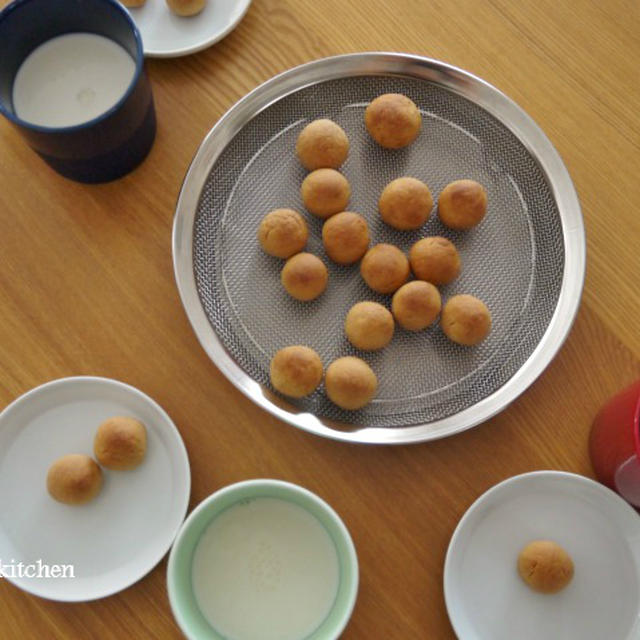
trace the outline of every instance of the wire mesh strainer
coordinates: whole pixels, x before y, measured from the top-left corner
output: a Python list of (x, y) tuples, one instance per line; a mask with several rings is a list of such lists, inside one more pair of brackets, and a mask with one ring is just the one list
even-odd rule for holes
[[(178, 202), (174, 228), (174, 266), (183, 304), (202, 345), (228, 378), (257, 403), (292, 424), (319, 434), (345, 440), (386, 443), (422, 441), (454, 433), (477, 424), (503, 408), (538, 376), (559, 348), (577, 311), (584, 274), (584, 234), (578, 200), (564, 165), (543, 133), (513, 102), (489, 85), (467, 73), (432, 60), (399, 54), (367, 53), (323, 59), (281, 74), (250, 93), (222, 118), (203, 142), (188, 172)], [(307, 214), (310, 231), (308, 250), (323, 257), (330, 269), (329, 286), (325, 294), (311, 303), (296, 302), (285, 293), (278, 278), (283, 262), (265, 255), (257, 245), (256, 230), (263, 215), (273, 208), (290, 207), (304, 212), (298, 189), (306, 173), (294, 155), (295, 139), (307, 122), (319, 117), (330, 117), (344, 128), (350, 138), (350, 156), (341, 169), (353, 187), (349, 208), (366, 216), (373, 242), (390, 242), (406, 250), (420, 237), (443, 234), (457, 245), (464, 263), (461, 277), (441, 290), (444, 300), (457, 293), (470, 293), (483, 299), (493, 314), (491, 337), (473, 349), (448, 342), (437, 325), (419, 334), (398, 329), (391, 344), (380, 353), (360, 354), (344, 338), (343, 320), (351, 304), (368, 298), (389, 305), (390, 298), (372, 293), (360, 278), (358, 266), (340, 267), (327, 260), (321, 245), (321, 221)], [(376, 400), (358, 412), (345, 412), (329, 402), (322, 390), (293, 404), (269, 391), (269, 360), (278, 349), (289, 344), (308, 344), (318, 352), (326, 365), (340, 355), (357, 354), (369, 362), (380, 379)], [(407, 174), (427, 182), (435, 197), (452, 179), (471, 178), (486, 186), (490, 208), (483, 223), (469, 232), (455, 232), (443, 227), (434, 214), (420, 231), (398, 232), (383, 224), (377, 211), (378, 195), (390, 180)], [(373, 142), (365, 130), (363, 116), (367, 103), (377, 95), (391, 92), (407, 94), (423, 112), (423, 127), (419, 138), (405, 150), (385, 150)]]

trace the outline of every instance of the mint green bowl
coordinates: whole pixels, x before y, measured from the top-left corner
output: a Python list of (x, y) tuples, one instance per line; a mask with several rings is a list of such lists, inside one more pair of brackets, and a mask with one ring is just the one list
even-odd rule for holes
[(312, 634), (301, 640), (336, 640), (347, 625), (355, 604), (358, 587), (358, 561), (354, 545), (347, 529), (337, 513), (323, 500), (309, 491), (295, 484), (271, 479), (257, 479), (240, 482), (226, 487), (214, 493), (200, 503), (187, 518), (177, 535), (169, 557), (167, 575), (169, 601), (176, 621), (186, 637), (195, 640), (225, 640), (224, 636), (215, 631), (200, 612), (192, 587), (192, 564), (194, 552), (202, 535), (212, 521), (226, 509), (243, 500), (263, 497), (276, 498), (289, 501), (305, 509), (322, 523), (335, 545), (339, 563), (339, 583), (336, 598), (330, 612), (322, 623)]

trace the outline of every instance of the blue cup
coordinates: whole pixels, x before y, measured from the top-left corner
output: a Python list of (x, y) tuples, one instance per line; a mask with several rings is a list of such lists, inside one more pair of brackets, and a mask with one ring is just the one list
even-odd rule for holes
[[(141, 37), (128, 12), (115, 0), (16, 0), (0, 12), (0, 111), (19, 131), (33, 149), (58, 173), (73, 180), (86, 183), (97, 183), (111, 181), (128, 173), (141, 163), (150, 151), (155, 137), (156, 121), (151, 87), (143, 67), (144, 58)], [(21, 64), (34, 49), (52, 38), (74, 32), (91, 33), (106, 37), (124, 48), (135, 61), (135, 73), (130, 85), (117, 103), (98, 117), (78, 125), (63, 127), (47, 127), (29, 123), (17, 116), (13, 104), (13, 83)]]

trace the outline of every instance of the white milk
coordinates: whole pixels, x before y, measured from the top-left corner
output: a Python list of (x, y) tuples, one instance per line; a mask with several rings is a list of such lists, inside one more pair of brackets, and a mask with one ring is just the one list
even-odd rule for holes
[(192, 571), (193, 590), (200, 609), (215, 630), (230, 640), (303, 640), (320, 625), (332, 607), (338, 589), (339, 567), (336, 549), (328, 533), (319, 521), (301, 507), (283, 500), (271, 498), (256, 498), (233, 506), (218, 516), (205, 531), (195, 550)]
[(88, 33), (72, 33), (53, 38), (36, 48), (22, 63), (15, 78), (13, 88), (13, 102), (15, 113), (22, 119), (33, 124), (49, 127), (62, 127), (76, 125), (86, 122), (100, 115), (116, 104), (125, 93), (131, 83), (135, 73), (135, 62), (128, 52), (118, 44), (102, 36)]

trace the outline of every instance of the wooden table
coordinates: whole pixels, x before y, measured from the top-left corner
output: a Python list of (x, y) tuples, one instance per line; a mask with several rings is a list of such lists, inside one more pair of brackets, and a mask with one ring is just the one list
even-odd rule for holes
[[(61, 179), (30, 150), (4, 119), (0, 124), (0, 407), (37, 385), (58, 377), (88, 374), (112, 377), (137, 386), (157, 400), (177, 423), (189, 452), (192, 474), (191, 507), (222, 485), (254, 477), (277, 477), (306, 486), (333, 504), (351, 531), (360, 559), (362, 587), (344, 639), (445, 639), (454, 637), (445, 609), (442, 584), (444, 555), (452, 532), (465, 510), (486, 489), (509, 476), (537, 469), (558, 469), (593, 475), (585, 446), (590, 423), (602, 401), (640, 375), (639, 289), (640, 275), (640, 179), (640, 4), (631, 0), (518, 1), (514, 0), (407, 0), (395, 3), (378, 0), (255, 0), (242, 24), (222, 42), (201, 53), (184, 58), (146, 62), (155, 94), (159, 128), (155, 145), (143, 166), (122, 180), (99, 186), (86, 186)], [(543, 128), (566, 162), (580, 196), (587, 230), (588, 266), (582, 305), (567, 343), (539, 380), (509, 408), (483, 425), (449, 439), (419, 445), (392, 447), (358, 446), (321, 439), (288, 426), (254, 406), (224, 378), (201, 349), (182, 309), (173, 277), (170, 240), (175, 200), (187, 166), (203, 136), (234, 102), (270, 76), (298, 64), (327, 55), (370, 50), (404, 51), (436, 58), (463, 68), (489, 81), (519, 103)], [(1, 638), (180, 638), (165, 592), (166, 558), (143, 580), (118, 595), (85, 604), (62, 604), (31, 597), (0, 579)]]

